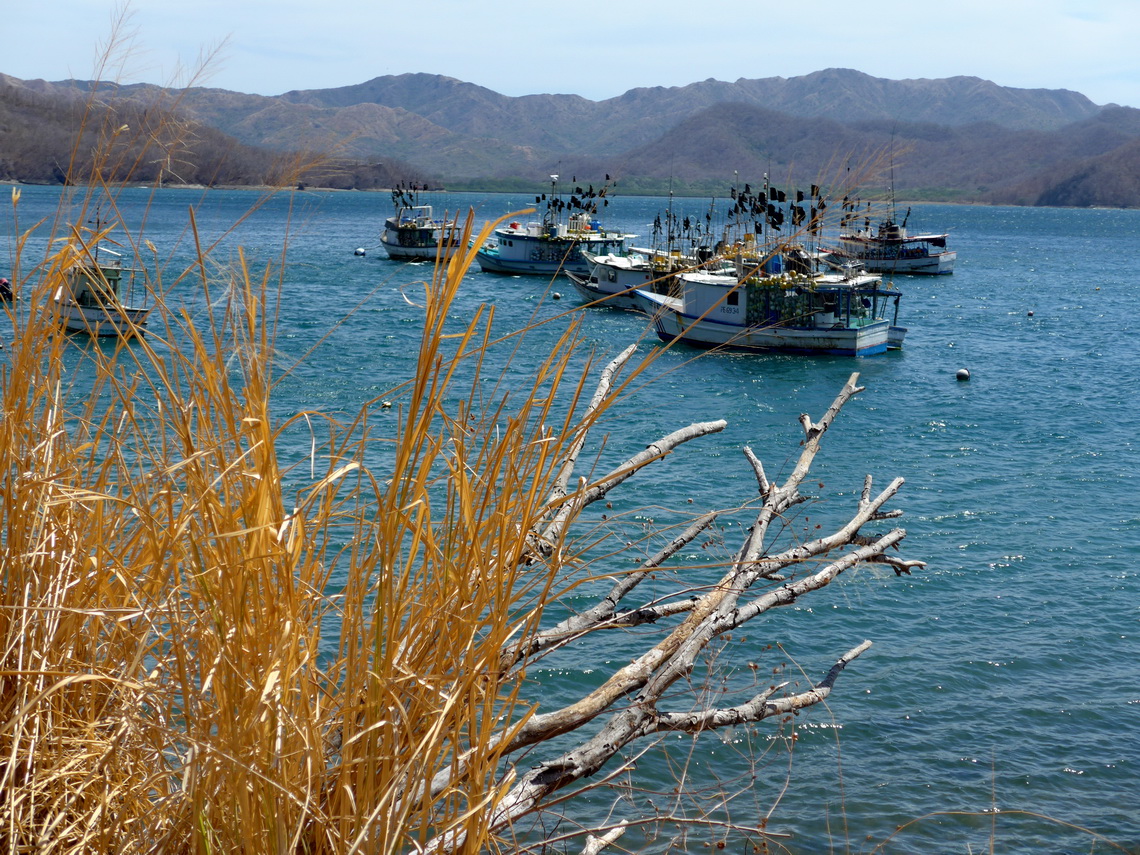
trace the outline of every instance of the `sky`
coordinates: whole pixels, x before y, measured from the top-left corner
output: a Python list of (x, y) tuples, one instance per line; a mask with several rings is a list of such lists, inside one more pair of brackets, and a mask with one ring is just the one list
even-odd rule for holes
[(1008, 87), (1075, 90), (1097, 103), (1140, 107), (1140, 3), (1135, 0), (806, 0), (672, 0), (575, 3), (562, 0), (481, 4), (456, 0), (136, 0), (126, 6), (105, 0), (5, 0), (0, 72), (24, 80), (102, 79), (170, 86), (201, 85), (254, 94), (277, 95), (294, 89), (321, 89), (358, 84), (379, 76), (416, 72), (445, 75), (511, 96), (546, 93), (576, 94), (591, 100), (606, 100), (638, 87), (681, 86), (698, 81), (793, 77), (828, 68), (851, 68), (886, 79), (977, 77)]

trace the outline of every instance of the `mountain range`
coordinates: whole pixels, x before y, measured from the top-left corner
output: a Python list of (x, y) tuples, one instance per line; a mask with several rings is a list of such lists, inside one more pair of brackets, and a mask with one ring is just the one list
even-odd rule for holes
[[(541, 184), (552, 171), (586, 177), (616, 176), (623, 192), (721, 193), (735, 180), (757, 182), (763, 173), (789, 182), (834, 181), (853, 173), (908, 198), (1025, 204), (1140, 206), (1140, 109), (1096, 104), (1073, 90), (1013, 89), (974, 77), (890, 80), (835, 67), (799, 77), (702, 81), (679, 87), (639, 88), (600, 102), (562, 93), (512, 97), (449, 77), (418, 73), (383, 76), (357, 85), (265, 96), (194, 87), (177, 95), (178, 114), (228, 138), (245, 151), (333, 150), (341, 162), (390, 165), (385, 175), (413, 176), (454, 188), (529, 189)], [(19, 92), (42, 99), (72, 99), (90, 92), (94, 84), (86, 81), (23, 81), (0, 74), (0, 92)], [(111, 88), (117, 97), (142, 104), (160, 96), (159, 87), (136, 84)], [(0, 167), (5, 153), (4, 118), (0, 111)]]

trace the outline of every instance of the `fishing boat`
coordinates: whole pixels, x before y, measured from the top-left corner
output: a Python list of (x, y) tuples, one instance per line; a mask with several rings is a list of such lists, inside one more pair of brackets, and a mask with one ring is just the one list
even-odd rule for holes
[(645, 288), (661, 293), (669, 293), (676, 274), (684, 270), (697, 268), (698, 264), (681, 256), (679, 252), (665, 253), (643, 248), (632, 248), (624, 255), (613, 254), (597, 255), (587, 252), (582, 253), (591, 271), (587, 276), (572, 272), (566, 274), (582, 298), (590, 302), (601, 301), (613, 308), (641, 310), (633, 291), (639, 288)]
[(566, 274), (581, 297), (590, 302), (603, 301), (605, 306), (641, 311), (642, 307), (633, 291), (643, 288), (662, 294), (677, 294), (676, 278), (680, 273), (702, 269), (727, 271), (732, 263), (708, 250), (700, 251), (696, 255), (684, 254), (678, 250), (664, 251), (634, 247), (623, 255), (582, 253), (590, 266), (590, 273), (587, 277), (570, 271)]
[(889, 216), (872, 229), (868, 222), (862, 229), (841, 231), (839, 238), (839, 253), (845, 257), (862, 263), (868, 272), (899, 274), (943, 275), (952, 273), (957, 253), (948, 249), (948, 234), (908, 234), (905, 221), (909, 216), (909, 211), (900, 224)]
[(434, 217), (432, 205), (419, 204), (419, 186), (399, 187), (392, 190), (394, 213), (386, 219), (379, 241), (391, 259), (396, 261), (413, 262), (435, 261), (441, 254), (444, 259), (449, 258), (459, 247), (459, 235), (457, 223)]
[[(56, 291), (54, 299), (61, 323), (67, 331), (97, 336), (133, 337), (143, 334), (151, 307), (144, 305), (129, 305), (135, 289), (135, 278), (142, 272), (122, 265), (121, 255), (104, 247), (96, 247), (90, 256), (77, 261), (65, 271), (63, 284)], [(140, 289), (145, 295), (145, 287)]]
[(459, 247), (457, 224), (433, 217), (433, 208), (429, 205), (398, 207), (393, 215), (387, 218), (379, 241), (392, 260), (410, 262), (435, 261), (440, 255), (447, 260)]
[(705, 348), (853, 356), (867, 356), (902, 347), (907, 329), (897, 324), (900, 292), (877, 276), (854, 268), (840, 273), (808, 274), (786, 270), (779, 255), (770, 258), (755, 275), (742, 276), (700, 272), (679, 275), (680, 295), (661, 295), (642, 289), (635, 292), (643, 310), (652, 316), (658, 337), (667, 342), (678, 341)]
[(655, 275), (646, 258), (637, 254), (595, 256), (585, 252), (584, 256), (591, 267), (590, 273), (586, 275), (567, 270), (566, 275), (582, 299), (592, 303), (601, 301), (608, 307), (622, 309), (639, 310), (639, 305), (634, 293), (635, 288), (652, 287)]
[(898, 222), (895, 192), (895, 168), (892, 142), (889, 193), (889, 202), (886, 213), (876, 227), (872, 229), (871, 202), (867, 202), (865, 211), (857, 198), (843, 197), (837, 255), (841, 258), (862, 264), (868, 272), (890, 274), (945, 275), (952, 273), (957, 253), (948, 249), (948, 233), (909, 234), (906, 227), (912, 210), (908, 207), (902, 221)]
[(558, 187), (559, 175), (550, 175), (552, 184), (550, 193), (536, 198), (536, 205), (545, 204), (542, 222), (509, 222), (507, 226), (495, 229), (490, 239), (477, 250), (476, 259), (484, 272), (504, 274), (554, 276), (560, 273), (574, 273), (587, 278), (591, 271), (586, 255), (624, 255), (628, 239), (636, 236), (605, 229), (597, 218), (599, 202), (606, 204), (607, 184), (599, 191), (577, 187), (568, 200), (562, 198)]

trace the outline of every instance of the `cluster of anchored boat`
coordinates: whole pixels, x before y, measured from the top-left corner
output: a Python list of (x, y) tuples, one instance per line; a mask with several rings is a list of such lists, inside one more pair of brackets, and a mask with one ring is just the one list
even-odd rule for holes
[[(908, 212), (900, 224), (891, 215), (872, 230), (869, 209), (844, 198), (836, 246), (824, 249), (824, 213), (829, 203), (813, 185), (809, 193), (788, 194), (767, 185), (754, 193), (749, 185), (731, 192), (733, 204), (722, 232), (715, 236), (711, 224), (677, 224), (670, 211), (666, 216), (667, 239), (651, 248), (632, 248), (628, 241), (637, 236), (606, 230), (597, 219), (597, 208), (607, 191), (576, 189), (565, 202), (558, 190), (558, 176), (551, 176), (551, 191), (535, 200), (546, 203), (542, 222), (512, 223), (495, 230), (490, 240), (477, 250), (476, 259), (484, 272), (568, 277), (580, 295), (592, 304), (642, 311), (652, 318), (659, 338), (705, 347), (846, 355), (870, 355), (901, 347), (907, 330), (898, 323), (900, 292), (883, 274), (944, 274), (952, 272), (956, 253), (947, 249), (947, 234), (907, 235)], [(434, 260), (440, 252), (455, 251), (453, 227), (432, 218), (430, 206), (397, 205), (396, 213), (386, 221), (382, 242), (393, 259)], [(790, 222), (792, 237), (782, 235), (784, 224)]]
[[(897, 223), (892, 213), (872, 229), (871, 207), (845, 198), (835, 247), (824, 248), (823, 215), (829, 204), (817, 187), (791, 195), (766, 184), (755, 192), (749, 185), (731, 191), (732, 205), (722, 230), (716, 235), (710, 212), (704, 223), (676, 220), (671, 209), (654, 223), (654, 248), (631, 247), (633, 235), (607, 230), (597, 217), (611, 186), (576, 188), (565, 199), (553, 174), (550, 192), (535, 198), (545, 208), (541, 222), (512, 222), (496, 230), (475, 256), (484, 272), (568, 277), (582, 297), (593, 304), (643, 311), (653, 319), (659, 337), (707, 347), (863, 356), (901, 347), (907, 330), (898, 324), (900, 293), (882, 274), (951, 274), (956, 253), (947, 249), (947, 234), (907, 234), (908, 213)], [(71, 264), (54, 299), (63, 325), (70, 331), (106, 336), (141, 335), (150, 307), (132, 302), (133, 283), (140, 271), (124, 267), (118, 254), (100, 245)], [(386, 220), (380, 241), (393, 260), (432, 261), (457, 250), (458, 224), (433, 218), (431, 205), (419, 205), (415, 190), (394, 190), (395, 214)], [(0, 300), (14, 299), (13, 287), (0, 287)], [(781, 233), (790, 224), (792, 237)]]

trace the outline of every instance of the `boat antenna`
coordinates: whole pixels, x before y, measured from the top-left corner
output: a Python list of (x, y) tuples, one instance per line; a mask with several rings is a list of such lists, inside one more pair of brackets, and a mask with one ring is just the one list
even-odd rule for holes
[(889, 151), (890, 165), (890, 170), (889, 174), (890, 178), (889, 195), (890, 200), (889, 219), (893, 221), (895, 217), (896, 200), (895, 193), (894, 155), (895, 143), (895, 138), (897, 127), (897, 122), (891, 132), (890, 153)]

